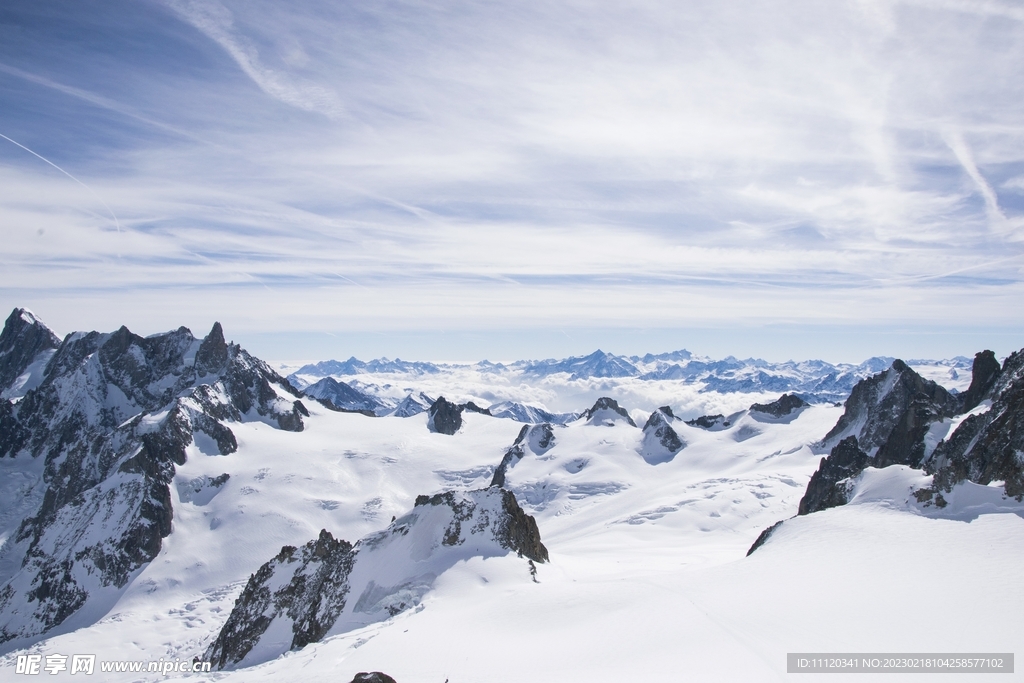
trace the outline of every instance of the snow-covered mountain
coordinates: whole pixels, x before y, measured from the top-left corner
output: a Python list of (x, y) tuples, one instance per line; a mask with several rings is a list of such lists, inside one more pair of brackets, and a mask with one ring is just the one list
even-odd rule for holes
[[(112, 334), (76, 333), (66, 337), (47, 362), (40, 382), (16, 403), (5, 401), (0, 411), (2, 456), (24, 465), (19, 477), (5, 480), (4, 543), (0, 551), (0, 648), (30, 643), (46, 632), (87, 624), (90, 616), (105, 613), (141, 567), (157, 556), (173, 520), (170, 486), (177, 466), (185, 463), (187, 446), (197, 442), (201, 450), (222, 455), (237, 451), (237, 439), (225, 422), (262, 421), (284, 430), (301, 431), (306, 411), (282, 377), (237, 346), (227, 344), (217, 323), (206, 338), (199, 341), (185, 328), (144, 339), (122, 327)], [(19, 348), (18, 335), (32, 344), (41, 338), (40, 323), (25, 311), (14, 311), (4, 332), (13, 348)], [(38, 364), (38, 355), (23, 354), (13, 375), (19, 378)], [(3, 360), (18, 357), (10, 351)]]
[[(6, 371), (0, 418), (0, 679), (36, 658), (95, 652), (102, 681), (165, 680), (146, 663), (215, 663), (217, 681), (352, 680), (358, 672), (385, 671), (396, 680), (783, 680), (788, 652), (1014, 652), (1024, 643), (1013, 617), (1024, 608), (1020, 548), (1024, 542), (1024, 479), (1018, 454), (1024, 450), (1024, 352), (1000, 362), (988, 351), (977, 355), (969, 372), (958, 364), (890, 361), (854, 385), (844, 405), (809, 401), (804, 393), (695, 391), (689, 380), (641, 379), (658, 362), (681, 367), (697, 360), (685, 352), (627, 359), (641, 376), (583, 378), (602, 358), (527, 380), (512, 364), (488, 364), (489, 394), (481, 390), (484, 364), (411, 374), (359, 374), (343, 381), (355, 393), (388, 398), (395, 409), (354, 411), (299, 390), (263, 362), (226, 340), (219, 324), (200, 340), (184, 328), (143, 339), (127, 331), (74, 333), (59, 342), (34, 315), (17, 309), (0, 336), (0, 367)], [(938, 600), (954, 586), (999, 586), (999, 600)], [(541, 420), (547, 397), (568, 402), (575, 419)], [(493, 408), (517, 395), (526, 425)]]
[(528, 560), (532, 572), (536, 572), (534, 562), (543, 563), (549, 558), (533, 518), (523, 512), (510, 492), (496, 487), (474, 491), (454, 492), (417, 497), (413, 510), (392, 522), (384, 531), (376, 532), (353, 544), (336, 540), (324, 529), (318, 538), (299, 549), (288, 546), (251, 576), (221, 631), (204, 657), (219, 669), (251, 666), (335, 634), (345, 633), (395, 616), (417, 606), (439, 576), (459, 562), (475, 557), (499, 557), (512, 552)]
[[(293, 385), (304, 390), (330, 377), (363, 396), (349, 399), (352, 406), (375, 402), (394, 407), (412, 393), (447, 394), (458, 402), (471, 401), (522, 422), (565, 422), (602, 395), (613, 392), (648, 412), (671, 400), (676, 414), (688, 420), (726, 403), (729, 413), (749, 405), (752, 398), (767, 401), (789, 392), (810, 403), (842, 402), (859, 381), (885, 370), (895, 359), (882, 357), (871, 358), (857, 365), (828, 363), (820, 360), (774, 363), (758, 359), (713, 359), (695, 356), (686, 350), (641, 356), (619, 356), (598, 350), (588, 356), (497, 364), (485, 361), (473, 364), (415, 363), (382, 359), (366, 362), (351, 358), (344, 362), (328, 361), (300, 366), (282, 365)], [(908, 363), (920, 374), (953, 392), (965, 390), (970, 380), (971, 359), (961, 357), (939, 361), (918, 360)]]

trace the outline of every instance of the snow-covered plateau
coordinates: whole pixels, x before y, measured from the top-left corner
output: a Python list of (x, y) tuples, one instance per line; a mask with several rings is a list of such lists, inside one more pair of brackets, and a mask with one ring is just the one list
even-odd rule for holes
[[(267, 364), (226, 340), (219, 324), (203, 339), (184, 328), (146, 338), (122, 330), (57, 337), (27, 310), (14, 309), (0, 341), (0, 680), (33, 680), (17, 670), (32, 656), (96, 654), (95, 680), (166, 681), (149, 663), (211, 662), (210, 673), (170, 673), (169, 678), (227, 681), (350, 681), (359, 672), (383, 671), (400, 683), (560, 681), (833, 681), (833, 674), (787, 674), (787, 653), (1024, 653), (1024, 429), (1024, 353), (935, 361), (872, 359), (858, 366), (699, 359), (686, 352), (632, 358), (601, 353), (562, 361), (456, 364), (361, 361)], [(100, 671), (101, 663), (142, 663), (142, 671)], [(68, 668), (37, 674), (49, 680), (79, 680)], [(964, 673), (956, 681), (991, 680), (992, 674)], [(906, 674), (873, 674), (871, 681), (906, 680)]]

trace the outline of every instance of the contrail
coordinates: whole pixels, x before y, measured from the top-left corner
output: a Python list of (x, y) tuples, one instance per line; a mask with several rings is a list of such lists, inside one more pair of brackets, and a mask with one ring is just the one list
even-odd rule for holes
[(108, 211), (113, 218), (116, 227), (119, 234), (122, 233), (117, 217), (111, 209), (94, 190), (71, 174), (36, 152), (8, 137), (0, 133), (0, 137), (8, 141), (38, 158), (59, 171), (80, 185), (92, 194)]

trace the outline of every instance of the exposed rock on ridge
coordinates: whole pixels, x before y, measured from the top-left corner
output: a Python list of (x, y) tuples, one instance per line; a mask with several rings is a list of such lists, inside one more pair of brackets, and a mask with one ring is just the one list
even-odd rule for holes
[(785, 394), (777, 400), (766, 404), (759, 404), (755, 403), (750, 406), (750, 411), (769, 415), (775, 418), (781, 418), (789, 415), (796, 411), (809, 406), (807, 402), (793, 394)]
[(636, 427), (636, 424), (625, 409), (619, 406), (616, 400), (606, 397), (600, 397), (592, 407), (584, 412), (581, 418), (586, 420), (592, 424), (610, 425), (619, 420), (623, 420), (631, 426)]
[(169, 486), (177, 465), (185, 463), (186, 449), (197, 432), (207, 433), (221, 454), (236, 450), (236, 438), (224, 421), (265, 420), (284, 430), (301, 431), (304, 406), (289, 395), (291, 388), (265, 364), (224, 339), (219, 323), (204, 340), (198, 340), (185, 328), (143, 339), (123, 327), (109, 335), (95, 332), (69, 334), (49, 360), (43, 380), (16, 404), (0, 400), (0, 457), (43, 458), (43, 475), (28, 495), (38, 505), (0, 550), (0, 566), (8, 568), (0, 578), (0, 650), (28, 644), (62, 623), (97, 594), (113, 600), (116, 592), (99, 588), (123, 589), (138, 569), (155, 557), (170, 530), (173, 513)]
[(21, 308), (15, 308), (7, 319), (0, 335), (0, 390), (5, 398), (19, 396), (32, 387), (24, 385), (33, 379), (26, 376), (24, 384), (17, 381), (35, 365), (39, 365), (34, 374), (41, 378), (45, 363), (60, 344), (59, 338), (30, 312)]
[[(1002, 480), (1006, 494), (1024, 500), (1024, 463), (1019, 453), (1024, 453), (1024, 351), (1012, 354), (1000, 369), (991, 350), (975, 354), (970, 388), (960, 396), (953, 396), (897, 360), (888, 371), (858, 383), (847, 402), (847, 410), (821, 443), (828, 444), (841, 437), (812, 477), (799, 505), (798, 516), (846, 504), (857, 477), (868, 467), (882, 468), (896, 464), (924, 469), (933, 475), (933, 486), (916, 492), (918, 501), (945, 505), (941, 493), (949, 493), (956, 484), (967, 481), (985, 485)], [(971, 411), (948, 438), (939, 443), (932, 454), (926, 452), (926, 436), (932, 426)], [(761, 534), (748, 554), (764, 543), (781, 521)], [(983, 411), (982, 403), (991, 398), (992, 408)]]
[[(534, 562), (547, 562), (548, 556), (534, 519), (522, 511), (511, 492), (496, 488), (465, 492), (447, 492), (417, 498), (413, 511), (393, 521), (386, 530), (367, 536), (354, 545), (333, 538), (325, 529), (317, 539), (298, 549), (288, 546), (251, 576), (220, 633), (204, 657), (220, 669), (258, 663), (319, 640), (331, 633), (339, 633), (395, 615), (417, 605), (438, 576), (459, 561), (474, 556), (493, 557), (513, 552)], [(292, 634), (289, 646), (279, 643), (281, 631)]]
[[(1024, 350), (1012, 354), (1006, 359), (998, 376), (992, 381), (990, 390), (979, 396), (991, 397), (992, 405), (988, 410), (968, 416), (948, 439), (940, 443), (926, 465), (926, 470), (934, 474), (933, 487), (936, 491), (950, 492), (953, 486), (965, 480), (984, 485), (997, 481), (1005, 482), (1005, 493), (1020, 500), (1024, 497)], [(987, 373), (991, 367), (987, 360), (981, 360)]]
[(493, 475), (490, 486), (504, 487), (508, 471), (524, 457), (528, 450), (539, 455), (545, 453), (554, 446), (555, 438), (551, 424), (544, 423), (539, 425), (524, 425), (513, 444), (506, 452)]
[(861, 473), (870, 463), (870, 458), (858, 445), (856, 437), (850, 436), (841, 441), (826, 458), (822, 458), (818, 469), (812, 476), (805, 493), (799, 504), (798, 515), (804, 515), (847, 504), (851, 480)]
[(639, 452), (646, 461), (651, 464), (661, 464), (672, 460), (676, 454), (684, 448), (686, 444), (672, 427), (670, 423), (676, 419), (671, 410), (668, 406), (664, 406), (652, 412), (643, 429), (644, 436)]
[(855, 436), (859, 447), (872, 457), (872, 465), (878, 468), (897, 463), (919, 468), (924, 457), (924, 437), (931, 423), (958, 414), (962, 403), (937, 383), (922, 378), (901, 360), (895, 360), (889, 369), (857, 384), (845, 404), (846, 410), (835, 426), (819, 444), (829, 450), (846, 437)]
[(430, 407), (428, 411), (428, 428), (433, 432), (449, 435), (453, 435), (461, 428), (463, 407), (448, 401), (444, 396), (440, 396)]

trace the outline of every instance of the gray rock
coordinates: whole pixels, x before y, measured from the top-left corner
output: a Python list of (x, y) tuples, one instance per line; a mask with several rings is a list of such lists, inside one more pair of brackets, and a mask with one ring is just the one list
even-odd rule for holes
[(512, 446), (507, 450), (493, 475), (489, 486), (505, 487), (508, 471), (524, 457), (528, 450), (537, 454), (542, 454), (554, 446), (555, 440), (552, 425), (545, 423), (538, 425), (524, 425), (520, 431)]
[(666, 406), (653, 411), (643, 429), (644, 436), (640, 450), (641, 455), (649, 464), (660, 464), (672, 460), (676, 454), (684, 448), (686, 444), (670, 424), (674, 417), (670, 408)]
[(784, 520), (781, 520), (768, 527), (761, 532), (755, 541), (747, 551), (746, 556), (750, 556), (755, 551), (767, 542), (777, 529), (783, 524)]
[(449, 435), (454, 435), (462, 426), (462, 418), (463, 406), (452, 403), (441, 396), (428, 409), (428, 429), (433, 432)]
[(793, 394), (785, 394), (777, 400), (766, 404), (759, 404), (755, 403), (750, 406), (750, 411), (762, 413), (777, 418), (782, 418), (798, 410), (810, 406), (807, 402)]
[(381, 672), (361, 672), (356, 674), (350, 683), (397, 683), (393, 678)]
[(1024, 350), (1009, 355), (987, 394), (993, 401), (991, 408), (980, 414), (967, 417), (952, 435), (938, 446), (926, 466), (927, 471), (934, 473), (933, 486), (935, 490), (949, 492), (958, 482), (967, 481), (987, 485), (994, 481), (1004, 481), (1006, 494), (1020, 500), (1024, 499), (1024, 424)]
[(925, 455), (924, 437), (931, 423), (958, 414), (961, 402), (937, 383), (922, 378), (902, 361), (896, 359), (888, 370), (861, 381), (854, 388), (845, 404), (846, 409), (835, 426), (817, 446), (830, 450), (842, 440), (855, 435), (859, 447), (872, 457), (872, 465), (878, 468), (897, 463), (919, 468)]
[(869, 455), (859, 448), (856, 437), (851, 436), (846, 438), (834, 447), (829, 456), (821, 460), (817, 471), (813, 474), (799, 506), (798, 515), (803, 515), (846, 504), (852, 479), (859, 475), (870, 463)]
[(0, 335), (0, 391), (8, 390), (36, 361), (41, 361), (48, 352), (52, 352), (60, 345), (60, 341), (52, 331), (25, 309), (15, 308), (7, 319)]
[(960, 396), (962, 403), (961, 412), (968, 412), (981, 403), (988, 395), (1001, 373), (1001, 369), (998, 361), (991, 350), (986, 350), (976, 354), (972, 368), (972, 380), (968, 389)]
[(600, 421), (611, 422), (616, 421), (621, 418), (631, 426), (635, 427), (637, 426), (624, 408), (620, 407), (618, 403), (614, 399), (607, 397), (600, 397), (592, 407), (584, 412), (581, 418), (593, 423)]
[(155, 557), (171, 528), (173, 514), (169, 485), (196, 433), (208, 434), (223, 455), (237, 450), (236, 438), (226, 423), (257, 415), (291, 432), (303, 429), (304, 406), (277, 393), (293, 394), (292, 388), (264, 363), (225, 340), (219, 323), (203, 341), (198, 340), (185, 328), (143, 339), (123, 327), (108, 335), (95, 332), (69, 334), (49, 359), (42, 381), (16, 402), (0, 401), (0, 455), (44, 458), (38, 506), (0, 549), (0, 566), (8, 568), (0, 578), (0, 651), (33, 643), (77, 612), (94, 596), (113, 595), (109, 588), (123, 588), (137, 570)]
[[(279, 554), (251, 576), (223, 628), (206, 652), (205, 659), (218, 669), (240, 662), (258, 642), (275, 617), (285, 615), (292, 621), (291, 650), (299, 649), (322, 638), (333, 624), (345, 606), (349, 590), (348, 580), (354, 561), (354, 546), (343, 540), (336, 540), (327, 530), (322, 530), (318, 538), (299, 549), (291, 546), (284, 546)], [(282, 587), (272, 592), (269, 585), (275, 576), (290, 573), (290, 580)]]
[(685, 422), (686, 425), (698, 427), (705, 429), (711, 429), (720, 426), (726, 427), (731, 426), (729, 422), (725, 420), (724, 416), (720, 414), (713, 415), (705, 415)]
[[(431, 496), (419, 496), (411, 512), (393, 521), (386, 530), (369, 535), (353, 545), (336, 539), (324, 529), (317, 539), (300, 548), (288, 546), (252, 575), (221, 630), (204, 657), (219, 669), (257, 663), (245, 659), (278, 620), (271, 633), (291, 630), (290, 650), (321, 640), (346, 614), (355, 627), (364, 625), (367, 619), (387, 619), (417, 605), (438, 574), (461, 560), (474, 555), (493, 556), (513, 552), (534, 562), (546, 562), (549, 554), (541, 541), (536, 521), (521, 509), (512, 493), (498, 488), (465, 492), (448, 491)], [(424, 575), (426, 558), (408, 556), (409, 547), (430, 548), (430, 573)], [(383, 566), (390, 580), (406, 575), (394, 586), (374, 574)], [(274, 645), (263, 643), (261, 656), (273, 656)]]

